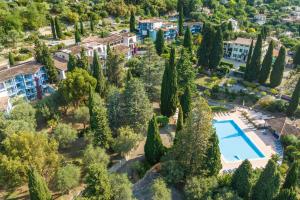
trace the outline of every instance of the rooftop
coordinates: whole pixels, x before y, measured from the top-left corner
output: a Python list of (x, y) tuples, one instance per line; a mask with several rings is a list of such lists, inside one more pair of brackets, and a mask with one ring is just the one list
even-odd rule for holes
[[(245, 38), (238, 37), (236, 40), (228, 41), (228, 43), (240, 44), (245, 45), (249, 45), (250, 47), (252, 40), (253, 39)], [(255, 42), (257, 41), (253, 40), (254, 44), (255, 44)]]
[(14, 77), (21, 74), (25, 75), (28, 74), (33, 74), (37, 72), (43, 65), (38, 63), (35, 61), (31, 61), (24, 63), (13, 66), (10, 67), (0, 71), (0, 82), (2, 82)]
[(139, 23), (152, 23), (159, 22), (163, 22), (163, 20), (158, 18), (148, 18), (150, 19), (145, 19), (139, 20)]
[(300, 137), (300, 130), (293, 121), (286, 117), (280, 117), (282, 118), (277, 118), (267, 119), (265, 120), (267, 125), (268, 126), (269, 126), (275, 131), (276, 131), (279, 136), (284, 135), (292, 134), (298, 137)]
[(67, 63), (68, 63), (65, 59), (55, 56), (53, 58), (55, 67), (60, 70), (65, 71), (67, 70)]

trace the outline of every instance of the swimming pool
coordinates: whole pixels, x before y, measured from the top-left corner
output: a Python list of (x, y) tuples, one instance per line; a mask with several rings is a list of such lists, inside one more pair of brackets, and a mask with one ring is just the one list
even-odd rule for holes
[(234, 121), (235, 120), (226, 120), (224, 121), (214, 121), (213, 124), (216, 129), (216, 132), (218, 136), (219, 140), (219, 145), (221, 153), (226, 161), (235, 161), (249, 159), (254, 159), (263, 158), (265, 157), (261, 151), (257, 148)]

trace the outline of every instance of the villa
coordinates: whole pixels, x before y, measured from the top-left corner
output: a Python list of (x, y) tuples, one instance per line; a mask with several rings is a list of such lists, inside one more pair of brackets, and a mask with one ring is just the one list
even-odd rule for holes
[(0, 69), (0, 96), (6, 96), (10, 98), (17, 97), (23, 97), (28, 100), (33, 100), (37, 99), (42, 98), (42, 95), (48, 91), (47, 77), (46, 72), (44, 66), (34, 61), (31, 61), (24, 63), (13, 66), (5, 66)]
[(138, 25), (138, 34), (141, 38), (145, 38), (145, 37), (149, 36), (150, 31), (161, 28), (163, 25), (163, 20), (158, 18), (150, 18), (152, 19), (147, 19), (139, 20)]

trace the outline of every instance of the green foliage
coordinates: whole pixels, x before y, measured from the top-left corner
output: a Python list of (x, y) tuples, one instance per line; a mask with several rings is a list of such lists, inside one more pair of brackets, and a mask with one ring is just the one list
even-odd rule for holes
[(84, 25), (82, 20), (80, 20), (80, 34), (83, 35), (85, 34)]
[(244, 75), (244, 79), (246, 80), (250, 80), (251, 76), (250, 78), (252, 68), (251, 67), (251, 60), (253, 52), (253, 40), (252, 40), (248, 54), (246, 64)]
[(51, 194), (47, 186), (45, 181), (38, 173), (35, 169), (32, 168), (28, 170), (28, 185), (30, 197), (31, 200), (51, 200), (52, 198)]
[(54, 19), (55, 27), (57, 38), (62, 39), (63, 35), (61, 28), (61, 27), (58, 17), (55, 17)]
[(297, 192), (295, 190), (291, 189), (284, 189), (282, 190), (281, 190), (279, 194), (275, 199), (276, 200), (296, 200), (298, 199), (297, 194)]
[(89, 167), (86, 179), (85, 181), (86, 187), (83, 192), (83, 196), (89, 198), (89, 199), (106, 200), (110, 200), (113, 194), (112, 193), (112, 187), (110, 183), (109, 175), (107, 170), (104, 165), (98, 164), (94, 164)]
[(19, 103), (15, 105), (9, 114), (8, 118), (11, 120), (21, 120), (27, 122), (28, 124), (32, 124), (33, 127), (36, 127), (36, 121), (35, 117), (36, 113), (36, 109), (30, 104), (29, 103), (24, 101), (24, 102)]
[(249, 81), (253, 81), (258, 79), (258, 76), (261, 69), (261, 65), (262, 49), (262, 36), (259, 34), (257, 38), (255, 46), (253, 51), (253, 55), (252, 55), (250, 64), (248, 72), (246, 68), (246, 72), (247, 74), (246, 76), (246, 80)]
[(92, 74), (93, 76), (97, 81), (96, 87), (95, 91), (102, 97), (106, 96), (105, 95), (106, 89), (106, 79), (104, 75), (103, 70), (101, 66), (99, 61), (99, 57), (98, 54), (96, 50), (94, 50), (93, 62), (92, 67)]
[(89, 67), (89, 63), (88, 58), (84, 49), (85, 48), (81, 48), (80, 55), (80, 56), (77, 61), (77, 67), (81, 68), (88, 71)]
[(171, 191), (167, 186), (165, 182), (162, 178), (159, 178), (155, 180), (151, 187), (151, 192), (152, 200), (171, 200)]
[(156, 51), (158, 55), (161, 55), (163, 53), (164, 49), (164, 33), (162, 29), (159, 29), (159, 31), (157, 33), (155, 44)]
[(191, 109), (192, 102), (191, 97), (192, 93), (190, 87), (186, 87), (184, 91), (184, 93), (181, 97), (180, 100), (180, 104), (182, 108), (183, 112), (183, 117), (184, 121), (187, 119), (192, 108)]
[(59, 168), (56, 174), (55, 181), (55, 185), (56, 189), (64, 193), (66, 193), (71, 189), (79, 185), (80, 177), (81, 175), (80, 168), (71, 164), (67, 164), (66, 166)]
[(70, 54), (69, 57), (69, 59), (67, 65), (67, 70), (68, 72), (72, 72), (75, 68), (77, 64), (76, 61), (76, 57), (74, 55)]
[(183, 46), (189, 50), (191, 52), (192, 52), (193, 46), (192, 39), (192, 35), (189, 27), (187, 26), (186, 30), (184, 35)]
[(132, 31), (134, 33), (136, 31), (135, 22), (136, 24), (135, 20), (135, 16), (133, 11), (131, 11), (130, 20), (130, 28), (129, 28), (131, 33)]
[(193, 87), (194, 85), (194, 80), (196, 76), (195, 74), (195, 70), (193, 67), (193, 65), (190, 58), (189, 52), (185, 50), (182, 50), (181, 52), (180, 59), (178, 60), (176, 68), (178, 76), (177, 75), (177, 80), (179, 89), (180, 90), (178, 91), (183, 93), (185, 88), (188, 87)]
[(129, 180), (126, 174), (116, 174), (114, 173), (110, 175), (110, 183), (112, 187), (112, 199), (115, 200), (132, 200), (134, 199), (132, 191), (132, 184)]
[(277, 166), (275, 162), (271, 158), (268, 163), (254, 186), (253, 186), (251, 198), (253, 200), (272, 200), (277, 194), (279, 189), (280, 183), (280, 175), (277, 169)]
[(118, 130), (118, 135), (115, 139), (113, 145), (113, 147), (114, 151), (115, 151), (123, 156), (124, 156), (128, 153), (134, 148), (137, 147), (138, 143), (141, 139), (141, 137), (140, 135), (135, 133), (133, 129), (127, 126), (126, 127), (122, 127), (119, 129)]
[(209, 198), (212, 194), (214, 188), (217, 187), (217, 181), (215, 177), (206, 177), (208, 178), (197, 176), (193, 176), (188, 179), (184, 189), (185, 195), (187, 200), (205, 200)]
[(291, 101), (289, 103), (287, 110), (287, 115), (291, 116), (292, 115), (295, 113), (299, 105), (300, 97), (300, 77), (299, 79), (292, 95)]
[(51, 28), (53, 39), (57, 39), (56, 31), (55, 26), (54, 18), (51, 16), (50, 18), (50, 22)]
[(259, 83), (262, 84), (266, 83), (266, 82), (269, 77), (271, 71), (273, 56), (274, 43), (275, 42), (271, 41), (268, 48), (267, 52), (264, 58), (262, 63), (262, 67), (259, 76)]
[(92, 145), (88, 145), (84, 151), (83, 154), (83, 164), (86, 170), (89, 166), (90, 166), (94, 164), (100, 164), (106, 166), (108, 165), (109, 161), (109, 157), (106, 153), (105, 150), (99, 147), (93, 147)]
[(83, 128), (85, 129), (87, 124), (89, 123), (90, 118), (89, 114), (89, 110), (88, 107), (84, 106), (82, 106), (78, 108), (74, 111), (74, 119), (75, 119), (77, 123), (81, 123), (83, 124)]
[(218, 27), (212, 43), (212, 46), (209, 61), (209, 67), (212, 69), (216, 69), (219, 65), (223, 57), (224, 51), (223, 37), (222, 30), (220, 27)]
[(214, 36), (215, 34), (214, 29), (212, 26), (212, 25), (206, 23), (205, 25), (204, 23), (203, 30), (202, 35), (203, 35), (201, 44), (200, 45), (197, 51), (198, 65), (199, 66), (203, 66), (201, 67), (208, 68), (209, 66), (209, 58), (211, 54), (211, 53), (215, 53), (213, 52), (211, 52), (213, 44)]
[(39, 134), (33, 133), (14, 133), (8, 136), (2, 143), (2, 150), (0, 154), (0, 185), (5, 187), (12, 188), (22, 185), (27, 179), (27, 170), (31, 167), (35, 168), (39, 173), (43, 172), (43, 175), (47, 175), (47, 178), (51, 178), (54, 174), (59, 163), (59, 156), (57, 151), (58, 145), (55, 140), (49, 139), (46, 134), (38, 133)]
[(300, 45), (298, 45), (295, 53), (293, 59), (293, 64), (297, 66), (300, 65)]
[(154, 115), (153, 117), (150, 121), (148, 127), (147, 137), (146, 142), (144, 147), (145, 157), (150, 164), (155, 164), (160, 161), (160, 158), (164, 155), (165, 151), (165, 147), (163, 146), (159, 131), (156, 120), (156, 118)]
[(284, 182), (282, 188), (285, 189), (292, 189), (292, 188), (296, 189), (300, 184), (300, 165), (299, 161), (295, 161), (291, 166), (287, 174)]
[(107, 78), (109, 82), (117, 87), (121, 87), (123, 83), (124, 77), (124, 57), (123, 55), (119, 55), (114, 52), (108, 49), (107, 52), (106, 69), (107, 67)]
[(215, 131), (214, 131), (209, 140), (209, 146), (207, 152), (206, 161), (205, 161), (207, 166), (208, 172), (209, 175), (212, 176), (218, 175), (220, 171), (222, 168), (221, 159), (221, 155), (219, 147), (219, 142), (218, 137)]
[(62, 123), (59, 123), (55, 128), (53, 132), (53, 134), (54, 138), (58, 141), (59, 145), (61, 148), (65, 148), (77, 139), (77, 131), (70, 126), (70, 125)]
[(166, 63), (163, 79), (161, 87), (161, 102), (160, 106), (162, 115), (169, 117), (173, 115), (174, 115), (175, 111), (176, 111), (178, 99), (177, 94), (177, 75), (175, 63), (175, 50), (176, 49), (172, 48), (170, 54), (170, 58), (169, 63)]
[(16, 63), (15, 62), (13, 54), (10, 52), (9, 53), (8, 57), (9, 59), (9, 65), (12, 66)]
[(183, 35), (184, 29), (183, 24), (184, 20), (183, 7), (181, 4), (179, 8), (179, 12), (178, 27), (178, 33), (181, 37)]
[(157, 122), (160, 127), (164, 127), (168, 125), (169, 123), (169, 118), (165, 116), (161, 115), (156, 117)]
[(79, 31), (77, 23), (75, 23), (75, 33), (74, 31), (75, 37), (75, 43), (77, 44), (81, 42), (81, 38), (80, 31)]
[(284, 71), (285, 65), (286, 49), (282, 46), (280, 49), (279, 54), (275, 61), (270, 77), (270, 86), (274, 88), (280, 85), (282, 81), (283, 77), (283, 73)]
[(179, 110), (177, 122), (176, 127), (176, 135), (179, 134), (179, 130), (180, 132), (183, 128), (184, 124), (183, 117), (183, 113), (182, 108), (183, 107), (179, 106)]
[(239, 195), (240, 196), (246, 199), (248, 198), (251, 190), (251, 185), (252, 171), (252, 167), (251, 163), (247, 160), (245, 160), (237, 169), (234, 173), (232, 177), (232, 181), (231, 184), (233, 189), (236, 190)]

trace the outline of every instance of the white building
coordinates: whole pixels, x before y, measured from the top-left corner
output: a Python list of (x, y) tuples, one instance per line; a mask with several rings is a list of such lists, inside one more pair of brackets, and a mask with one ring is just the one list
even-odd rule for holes
[(227, 21), (230, 23), (231, 23), (233, 30), (233, 31), (237, 31), (239, 29), (238, 22), (238, 21), (232, 18), (231, 18)]
[(258, 14), (254, 16), (254, 22), (255, 22), (260, 25), (262, 25), (266, 23), (266, 15), (262, 14)]

